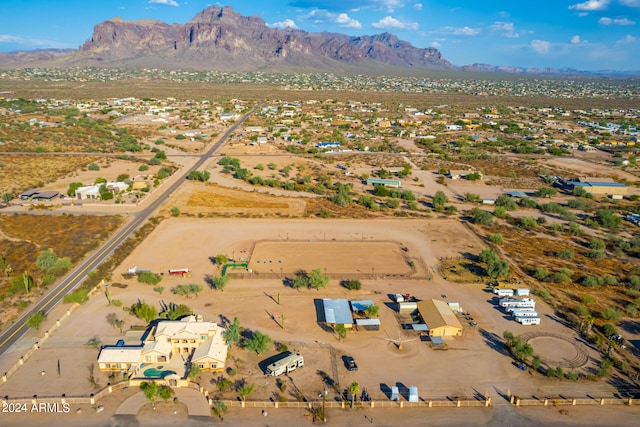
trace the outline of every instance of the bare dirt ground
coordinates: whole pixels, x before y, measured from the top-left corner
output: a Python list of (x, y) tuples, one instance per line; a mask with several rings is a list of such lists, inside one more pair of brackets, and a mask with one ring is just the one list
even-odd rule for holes
[[(390, 385), (418, 386), (422, 399), (441, 399), (447, 396), (471, 400), (478, 393), (492, 396), (495, 404), (511, 412), (505, 397), (509, 391), (523, 396), (569, 394), (611, 396), (613, 389), (604, 382), (568, 383), (517, 370), (500, 337), (505, 329), (520, 334), (537, 331), (560, 336), (569, 341), (578, 339), (545, 304), (539, 301), (536, 308), (543, 319), (542, 326), (533, 328), (517, 324), (496, 307), (496, 299), (480, 284), (453, 284), (437, 276), (429, 281), (388, 278), (362, 279), (363, 290), (347, 291), (335, 279), (322, 291), (296, 290), (284, 285), (282, 279), (235, 279), (221, 292), (206, 287), (205, 277), (220, 271), (208, 258), (219, 253), (246, 260), (255, 241), (269, 241), (277, 249), (294, 243), (340, 245), (339, 238), (347, 246), (381, 244), (382, 254), (391, 252), (391, 263), (401, 263), (397, 241), (409, 248), (409, 254), (436, 268), (441, 257), (460, 257), (467, 253), (479, 253), (485, 246), (458, 221), (438, 220), (250, 220), (174, 218), (166, 220), (115, 270), (112, 297), (123, 301), (124, 308), (140, 300), (157, 306), (171, 302), (186, 304), (209, 320), (221, 321), (238, 317), (244, 328), (265, 333), (306, 356), (305, 367), (282, 379), (288, 385), (285, 391), (278, 389), (274, 378), (264, 377), (258, 363), (277, 353), (273, 348), (263, 355), (232, 347), (228, 364), (239, 372), (229, 377), (232, 381), (244, 380), (257, 386), (250, 399), (260, 400), (275, 399), (295, 400), (302, 396), (313, 401), (324, 387), (323, 372), (331, 378), (330, 400), (335, 398), (351, 381), (356, 381), (376, 400), (387, 400), (384, 389)], [(39, 395), (86, 394), (96, 389), (90, 377), (101, 387), (108, 382), (107, 374), (97, 371), (97, 351), (85, 345), (90, 338), (97, 337), (104, 343), (111, 344), (124, 337), (119, 330), (108, 325), (105, 317), (112, 312), (125, 321), (125, 329), (144, 323), (118, 307), (110, 306), (100, 291), (78, 308), (8, 382), (0, 385), (0, 394), (11, 397), (31, 396), (36, 383)], [(435, 351), (414, 332), (401, 329), (403, 318), (394, 311), (389, 295), (397, 292), (415, 295), (422, 299), (436, 298), (459, 303), (479, 324), (474, 328), (463, 319), (465, 336), (447, 340), (448, 351)], [(320, 298), (370, 299), (380, 306), (381, 331), (351, 331), (343, 341), (317, 324), (316, 300)], [(164, 277), (160, 284), (165, 290), (161, 293), (118, 274), (135, 265), (161, 273), (170, 268), (189, 267), (192, 277)], [(381, 425), (394, 425), (398, 412), (377, 409), (351, 412), (329, 411), (344, 425), (371, 425), (365, 414)], [(0, 367), (6, 371), (65, 310), (61, 305), (39, 332), (33, 332), (0, 359)], [(575, 358), (575, 346), (567, 346), (563, 353), (551, 340), (532, 340), (535, 351), (552, 362)], [(225, 415), (225, 423), (232, 425), (264, 425), (265, 420), (253, 409), (234, 410)], [(269, 414), (268, 423), (311, 424), (303, 412), (295, 409)], [(221, 374), (203, 373), (197, 381), (214, 396), (230, 399), (238, 397), (232, 390), (221, 394), (213, 383)], [(170, 294), (172, 286), (198, 282), (206, 288), (196, 297), (188, 298)], [(481, 414), (490, 426), (496, 418), (505, 421), (520, 415), (497, 415), (490, 411), (463, 410), (462, 421), (470, 412)], [(587, 361), (579, 368), (590, 373), (600, 360), (597, 352), (581, 342), (587, 349)], [(341, 361), (344, 355), (355, 356), (360, 369), (356, 372), (348, 372)], [(110, 398), (102, 403), (106, 414), (117, 409), (120, 401)], [(350, 265), (350, 258), (327, 263), (327, 268)], [(82, 419), (90, 426), (96, 414), (88, 409)], [(561, 425), (568, 418), (549, 415), (549, 422)], [(427, 412), (405, 410), (409, 421)], [(140, 419), (141, 426), (154, 424), (157, 417)], [(403, 341), (403, 351), (392, 344), (399, 339)], [(57, 359), (61, 360), (61, 376), (56, 371)], [(259, 250), (270, 252), (268, 245)]]
[(248, 192), (216, 185), (209, 185), (197, 182), (188, 182), (183, 185), (180, 192), (172, 196), (170, 203), (165, 205), (168, 210), (175, 206), (179, 208), (181, 213), (194, 215), (207, 214), (228, 215), (226, 214), (253, 216), (275, 215), (294, 216), (302, 216), (306, 208), (306, 202), (298, 198), (286, 197), (278, 197), (258, 192)]
[(624, 171), (619, 168), (590, 162), (580, 159), (568, 157), (554, 157), (544, 161), (546, 163), (573, 171), (579, 176), (593, 176), (616, 177), (623, 179), (627, 179), (631, 181), (636, 181), (638, 178), (632, 174)]

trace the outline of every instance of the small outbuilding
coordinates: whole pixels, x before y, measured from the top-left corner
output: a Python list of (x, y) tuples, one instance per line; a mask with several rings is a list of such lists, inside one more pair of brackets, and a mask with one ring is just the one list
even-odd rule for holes
[(381, 324), (380, 319), (374, 318), (370, 318), (372, 319), (366, 318), (368, 319), (355, 319), (356, 330), (376, 331), (380, 331), (380, 326)]
[(340, 324), (345, 326), (347, 328), (352, 328), (354, 323), (348, 300), (344, 299), (325, 299), (322, 300), (323, 304), (324, 322), (329, 325), (336, 325)]
[(390, 188), (400, 188), (401, 186), (401, 182), (400, 180), (390, 179), (372, 178), (368, 178), (367, 181), (367, 185), (373, 185), (374, 187), (378, 186), (382, 186)]
[(417, 305), (418, 311), (426, 326), (427, 324), (429, 336), (443, 337), (446, 336), (457, 336), (462, 335), (463, 327), (451, 309), (445, 301), (432, 299), (418, 302)]

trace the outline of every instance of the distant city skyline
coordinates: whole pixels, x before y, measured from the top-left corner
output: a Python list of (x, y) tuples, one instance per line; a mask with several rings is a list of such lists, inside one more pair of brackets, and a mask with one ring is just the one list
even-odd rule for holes
[(71, 0), (56, 2), (41, 0), (16, 0), (3, 4), (0, 19), (0, 52), (53, 48), (77, 48), (91, 37), (94, 25), (117, 16), (126, 20), (148, 19), (184, 24), (208, 6), (229, 6), (242, 15), (259, 15), (272, 28), (296, 28), (310, 32), (328, 31), (356, 35), (390, 32), (420, 48), (437, 47), (446, 59), (456, 65), (481, 63), (499, 66), (567, 68), (592, 71), (603, 70), (640, 70), (640, 31), (640, 0), (556, 0), (518, 1), (496, 0), (485, 2), (462, 0), (277, 0), (250, 1), (230, 0), (224, 2), (164, 0), (121, 0), (98, 2)]

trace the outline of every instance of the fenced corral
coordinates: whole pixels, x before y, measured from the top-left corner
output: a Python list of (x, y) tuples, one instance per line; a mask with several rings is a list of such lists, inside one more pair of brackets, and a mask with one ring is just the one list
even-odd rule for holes
[(376, 279), (400, 279), (431, 280), (433, 277), (431, 269), (418, 257), (410, 256), (405, 246), (400, 242), (385, 240), (303, 240), (290, 240), (261, 240), (253, 243), (247, 254), (248, 265), (246, 272), (232, 270), (227, 273), (241, 279), (284, 279), (293, 277), (299, 271), (308, 271), (321, 267), (325, 275), (335, 280)]

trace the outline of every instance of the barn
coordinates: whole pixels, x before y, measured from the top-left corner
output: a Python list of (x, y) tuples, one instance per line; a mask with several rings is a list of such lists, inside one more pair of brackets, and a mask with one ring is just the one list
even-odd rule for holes
[(437, 300), (425, 300), (417, 303), (418, 311), (425, 324), (427, 325), (429, 336), (443, 337), (448, 336), (457, 336), (462, 335), (463, 328), (454, 313), (445, 301)]

